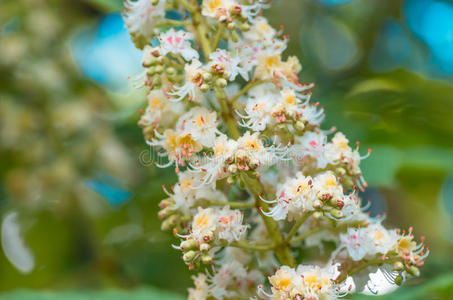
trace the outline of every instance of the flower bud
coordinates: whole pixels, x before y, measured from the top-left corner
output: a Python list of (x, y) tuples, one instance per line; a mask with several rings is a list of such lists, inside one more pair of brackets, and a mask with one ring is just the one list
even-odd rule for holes
[(204, 83), (200, 86), (200, 90), (203, 92), (207, 92), (209, 90), (210, 86), (208, 84)]
[(221, 15), (218, 19), (219, 22), (222, 23), (227, 21), (227, 17), (225, 15)]
[(152, 0), (151, 3), (154, 7), (155, 6), (161, 1), (159, 0)]
[(317, 209), (321, 208), (323, 204), (322, 203), (319, 199), (316, 199), (313, 203), (313, 207)]
[(162, 222), (161, 226), (161, 230), (165, 231), (167, 230), (171, 230), (177, 224), (178, 220), (178, 216), (176, 215), (171, 215)]
[(208, 264), (212, 263), (213, 259), (211, 255), (207, 254), (203, 254), (201, 257), (201, 262), (204, 264)]
[(235, 176), (229, 176), (227, 179), (227, 183), (230, 185), (234, 185), (236, 181), (234, 177)]
[(218, 78), (216, 81), (216, 85), (221, 88), (225, 88), (227, 85), (227, 81), (223, 78)]
[(208, 251), (211, 247), (210, 245), (206, 243), (202, 243), (199, 247), (200, 251)]
[(234, 174), (235, 173), (237, 172), (237, 168), (238, 169), (236, 164), (231, 164), (230, 166), (229, 164), (228, 170), (229, 172)]
[(313, 217), (314, 219), (318, 219), (321, 218), (323, 216), (323, 212), (321, 211), (316, 211), (313, 213)]
[(164, 70), (163, 66), (159, 65), (155, 67), (157, 68), (155, 69), (157, 74), (162, 74)]
[(187, 252), (183, 255), (183, 260), (186, 262), (191, 262), (195, 257), (197, 253), (196, 251), (191, 250)]
[(162, 82), (161, 78), (159, 76), (155, 76), (152, 82), (153, 86), (160, 86)]
[(176, 72), (176, 71), (173, 67), (169, 67), (165, 70), (166, 72), (166, 73), (170, 75), (174, 75)]
[(395, 284), (399, 286), (402, 284), (403, 280), (402, 276), (400, 275), (402, 274), (399, 274), (395, 277), (394, 282)]
[(208, 81), (212, 80), (212, 74), (208, 72), (204, 72), (202, 75), (202, 79), (205, 81)]
[(237, 42), (239, 41), (239, 38), (236, 31), (232, 31), (231, 36), (232, 41), (236, 43)]
[(406, 271), (410, 274), (417, 277), (421, 274), (420, 273), (419, 269), (415, 266), (412, 266)]
[(331, 215), (336, 218), (342, 218), (344, 215), (341, 210), (337, 209), (333, 208), (335, 209), (331, 209), (330, 212)]
[(242, 31), (248, 31), (250, 28), (249, 24), (245, 23), (243, 23), (239, 25), (239, 29)]
[(192, 249), (196, 249), (197, 245), (197, 242), (195, 240), (191, 239), (189, 240), (183, 241), (180, 245), (181, 249), (184, 251), (190, 250)]
[(157, 62), (160, 64), (164, 64), (166, 61), (166, 57), (164, 56), (161, 56), (157, 57)]
[(250, 160), (249, 165), (251, 168), (255, 169), (259, 167), (260, 163), (260, 161), (255, 158), (254, 158)]
[(295, 123), (294, 127), (297, 131), (301, 132), (305, 129), (305, 125), (303, 121), (299, 120)]
[(153, 76), (156, 72), (156, 67), (154, 66), (149, 68), (148, 68), (146, 72), (147, 75), (149, 76)]
[(400, 261), (398, 261), (394, 263), (393, 266), (394, 270), (397, 271), (402, 271), (404, 268), (403, 262), (402, 264)]
[(343, 168), (339, 167), (335, 169), (335, 172), (339, 175), (341, 176), (346, 174), (346, 170)]
[(236, 29), (236, 24), (234, 23), (229, 23), (227, 26), (228, 30), (230, 30), (231, 31)]

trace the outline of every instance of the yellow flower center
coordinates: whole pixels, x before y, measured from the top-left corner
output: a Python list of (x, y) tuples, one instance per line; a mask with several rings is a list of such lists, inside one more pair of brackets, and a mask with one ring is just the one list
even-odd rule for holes
[(222, 1), (220, 0), (211, 0), (208, 2), (208, 6), (211, 11), (218, 9), (222, 4)]
[(283, 290), (287, 289), (287, 288), (291, 282), (290, 278), (283, 278), (279, 280), (278, 285), (278, 289)]
[(209, 221), (209, 217), (206, 215), (201, 215), (200, 217), (199, 215), (195, 221), (195, 225), (198, 227), (203, 227), (207, 226), (207, 225)]
[(162, 102), (160, 98), (156, 97), (154, 99), (153, 97), (149, 103), (150, 107), (154, 109), (158, 108), (158, 106), (160, 106)]

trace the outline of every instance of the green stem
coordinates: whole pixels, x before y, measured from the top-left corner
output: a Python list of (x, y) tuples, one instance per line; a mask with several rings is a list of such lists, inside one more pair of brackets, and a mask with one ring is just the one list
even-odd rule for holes
[(219, 206), (224, 206), (229, 205), (231, 209), (232, 208), (251, 208), (255, 207), (255, 204), (253, 203), (238, 202), (234, 202), (228, 201), (230, 202), (213, 201), (209, 201), (209, 202), (201, 206), (204, 206), (202, 207)]
[(192, 10), (188, 9), (191, 12), (192, 16), (192, 23), (194, 27), (197, 31), (197, 35), (199, 40), (206, 60), (208, 59), (211, 52), (211, 45), (210, 45), (208, 32), (203, 18), (201, 14), (201, 8), (197, 5), (197, 1), (196, 0), (192, 0), (192, 6), (193, 4)]
[(251, 81), (247, 83), (241, 91), (232, 98), (230, 102), (233, 104), (237, 101), (237, 99), (254, 87), (261, 84), (265, 83), (267, 81), (261, 80), (257, 80), (255, 81)]
[(285, 240), (287, 242), (289, 242), (294, 235), (295, 235), (302, 224), (311, 216), (313, 212), (306, 212), (302, 217), (298, 219), (291, 229), (287, 236)]
[(241, 178), (244, 183), (247, 187), (249, 191), (255, 198), (255, 204), (262, 218), (270, 237), (275, 245), (274, 251), (277, 258), (281, 264), (289, 266), (294, 267), (296, 263), (294, 258), (292, 254), (290, 245), (286, 242), (277, 222), (272, 218), (268, 217), (263, 214), (263, 210), (267, 210), (269, 206), (266, 202), (262, 201), (260, 197), (261, 195), (267, 198), (265, 190), (261, 182), (256, 178), (249, 177), (247, 174), (241, 173)]
[(212, 49), (217, 49), (217, 48), (222, 36), (225, 29), (225, 24), (221, 23), (220, 23), (217, 29), (217, 32), (215, 37), (214, 40), (213, 44)]
[(368, 261), (360, 265), (355, 267), (348, 271), (342, 273), (337, 279), (338, 282), (342, 282), (342, 281), (346, 280), (347, 277), (352, 275), (362, 270), (367, 267), (374, 265), (388, 264), (392, 264), (399, 260), (398, 258), (383, 260), (380, 258)]
[(268, 245), (260, 244), (262, 245), (251, 244), (250, 241), (235, 241), (237, 242), (233, 242), (227, 246), (230, 246), (245, 249), (251, 250), (264, 251), (268, 251), (273, 249), (274, 247), (274, 245)]
[(173, 26), (183, 26), (183, 27), (191, 25), (193, 23), (190, 21), (186, 21), (168, 20), (168, 19), (163, 22), (157, 24), (156, 27)]
[(312, 229), (311, 229), (300, 235), (296, 237), (291, 240), (290, 240), (289, 244), (293, 245), (294, 244), (306, 238), (311, 235), (319, 232), (325, 229), (328, 229), (325, 227), (317, 227)]
[(241, 135), (241, 133), (239, 129), (236, 121), (234, 118), (233, 113), (233, 109), (230, 104), (223, 89), (217, 88), (215, 88), (216, 95), (218, 99), (220, 105), (222, 118), (226, 126), (228, 131), (233, 139), (238, 139)]

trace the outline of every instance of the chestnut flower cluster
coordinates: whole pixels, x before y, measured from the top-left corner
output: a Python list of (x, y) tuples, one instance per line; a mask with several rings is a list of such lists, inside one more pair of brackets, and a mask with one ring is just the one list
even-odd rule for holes
[[(261, 14), (269, 5), (261, 0), (125, 0), (125, 22), (137, 47), (143, 50), (143, 85), (147, 90), (146, 108), (142, 109), (139, 123), (146, 141), (162, 159), (156, 166), (174, 168), (179, 181), (164, 192), (169, 196), (160, 202), (160, 215), (163, 230), (172, 230), (179, 242), (173, 245), (189, 268), (198, 274), (193, 276), (194, 287), (189, 289), (189, 299), (335, 299), (354, 292), (384, 293), (382, 282), (376, 281), (378, 271), (390, 286), (398, 286), (410, 276), (418, 276), (429, 251), (422, 242), (416, 243), (412, 230), (385, 229), (382, 224), (383, 218), (368, 216), (359, 195), (367, 186), (360, 169), (360, 162), (370, 154), (360, 155), (358, 144), (352, 148), (347, 138), (335, 129), (321, 130), (325, 110), (311, 100), (313, 84), (300, 83), (298, 75), (302, 68), (297, 57), (282, 57), (288, 41), (281, 30), (275, 30)], [(310, 255), (310, 248), (321, 248), (318, 256)]]

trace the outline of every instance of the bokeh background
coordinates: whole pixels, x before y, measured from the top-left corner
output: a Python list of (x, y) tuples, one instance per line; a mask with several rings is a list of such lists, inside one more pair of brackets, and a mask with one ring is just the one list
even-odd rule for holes
[[(1, 220), (0, 299), (183, 299), (190, 282), (190, 274), (176, 251), (171, 248), (172, 237), (160, 231), (156, 205), (164, 196), (160, 185), (175, 181), (171, 172), (144, 165), (139, 158), (148, 150), (136, 125), (144, 91), (134, 88), (134, 80), (140, 73), (141, 54), (131, 43), (121, 18), (122, 0), (0, 0), (0, 216)], [(388, 213), (386, 225), (405, 228), (413, 225), (417, 236), (425, 236), (431, 252), (420, 278), (409, 281), (397, 292), (383, 297), (387, 299), (453, 299), (453, 1), (431, 0), (275, 0), (271, 9), (264, 13), (275, 27), (283, 24), (291, 39), (287, 54), (297, 55), (303, 63), (303, 81), (316, 83), (314, 96), (327, 110), (326, 126), (335, 126), (347, 134), (351, 141), (360, 141), (362, 152), (371, 147), (372, 155), (363, 162), (363, 171), (370, 185), (363, 197), (372, 201), (371, 214)]]

